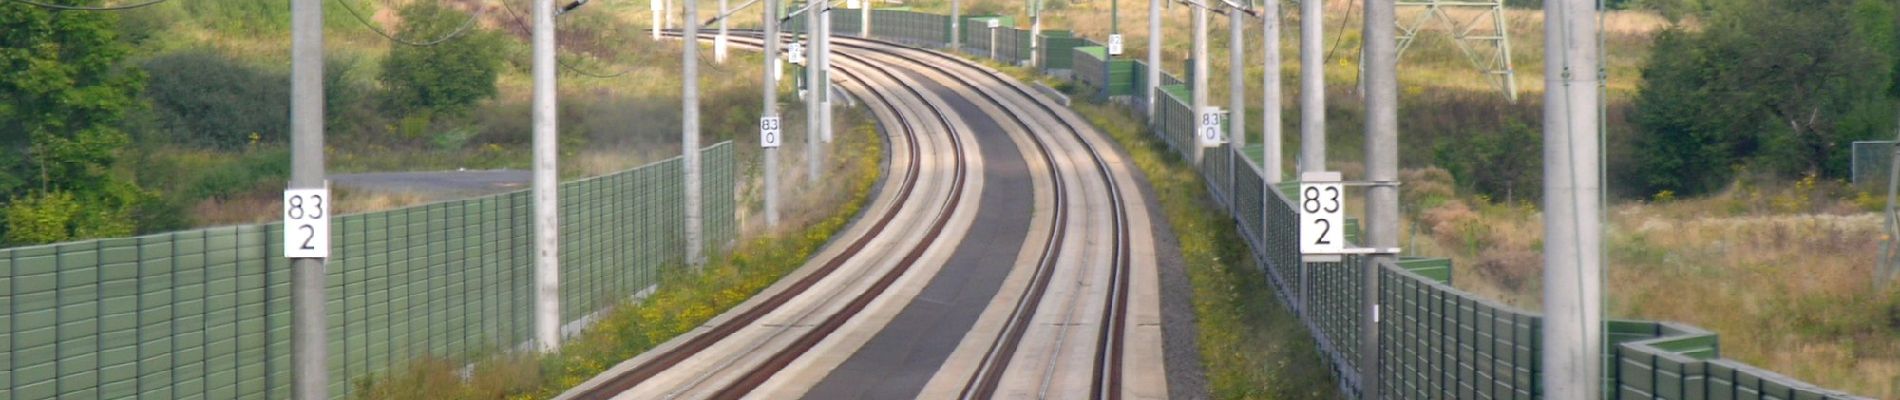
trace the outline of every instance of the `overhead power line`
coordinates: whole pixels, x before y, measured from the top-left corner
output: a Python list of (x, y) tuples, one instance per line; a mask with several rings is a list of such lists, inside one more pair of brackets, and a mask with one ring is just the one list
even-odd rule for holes
[(451, 32), (433, 40), (418, 42), (398, 38), (384, 31), (366, 19), (345, 0), (336, 0), (355, 20), (373, 32), (395, 43), (417, 47), (428, 47), (440, 44), (464, 35), (485, 12), (485, 8), (477, 7), (475, 12), (457, 28)]
[[(600, 73), (583, 70), (564, 60), (557, 55), (555, 59), (558, 65), (569, 72), (584, 76), (596, 78), (614, 78), (626, 75), (637, 69), (631, 66), (619, 71), (608, 73)], [(514, 21), (518, 27), (524, 31), (531, 31), (523, 18), (516, 12), (512, 8), (506, 0), (501, 0), (501, 5)], [(577, 8), (579, 4), (584, 4), (586, 1), (578, 1), (574, 3), (571, 3), (568, 9)]]
[(170, 0), (152, 0), (140, 3), (111, 6), (74, 6), (46, 3), (30, 0), (8, 0), (14, 2), (44, 8), (60, 10), (77, 11), (116, 11), (140, 8), (155, 5), (169, 1)]
[[(1326, 53), (1325, 61), (1329, 63), (1334, 59), (1334, 53), (1339, 49), (1341, 42), (1343, 42), (1344, 33), (1348, 26), (1349, 21), (1353, 14), (1356, 2), (1348, 0), (1347, 2), (1348, 6), (1346, 14), (1341, 20), (1341, 24), (1334, 34), (1335, 40), (1332, 46)], [(1357, 74), (1354, 78), (1357, 79)]]

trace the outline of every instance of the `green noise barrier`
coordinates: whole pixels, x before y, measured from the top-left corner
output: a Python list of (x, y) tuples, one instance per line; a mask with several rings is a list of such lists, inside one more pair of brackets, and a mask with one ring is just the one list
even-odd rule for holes
[[(0, 399), (289, 399), (292, 376), (290, 262), (282, 256), (281, 223), (233, 226), (124, 238), (92, 240), (0, 250)], [(352, 397), (355, 380), (396, 369), (424, 356), (461, 360), (521, 346), (532, 339), (532, 216), (530, 192), (516, 192), (338, 217), (333, 220), (327, 287), (330, 393), (337, 399)], [(562, 320), (571, 323), (653, 286), (664, 269), (680, 267), (684, 254), (681, 162), (678, 157), (613, 174), (569, 182), (560, 185)], [(736, 238), (734, 147), (729, 141), (703, 149), (706, 250), (721, 251)]]
[[(1389, 398), (1540, 399), (1542, 316), (1457, 289), (1451, 282), (1453, 264), (1444, 259), (1405, 257), (1396, 263), (1379, 265), (1382, 346), (1381, 392)], [(1296, 312), (1315, 339), (1326, 367), (1332, 369), (1342, 390), (1354, 399), (1361, 389), (1358, 368), (1363, 259), (1351, 256), (1338, 263), (1302, 262), (1298, 249), (1298, 217), (1288, 192), (1298, 185), (1293, 181), (1269, 188), (1261, 175), (1262, 146), (1235, 147), (1223, 145), (1204, 149), (1201, 171), (1217, 204), (1232, 216), (1280, 301)], [(1611, 320), (1606, 325), (1604, 394), (1611, 399), (1859, 399), (1720, 357), (1718, 335), (1679, 323)], [(1045, 65), (1032, 66), (1045, 73), (1066, 69), (1083, 93), (1076, 97), (1099, 102), (1126, 96), (1141, 111), (1151, 102), (1157, 106), (1151, 124), (1156, 135), (1184, 159), (1192, 157), (1196, 124), (1189, 106), (1190, 89), (1173, 74), (1162, 74), (1162, 84), (1151, 92), (1145, 79), (1147, 64), (1129, 57), (1107, 57), (1105, 45), (1053, 30), (1036, 39), (1004, 20), (1001, 28), (989, 29), (979, 17), (967, 17), (962, 29), (964, 52), (1015, 66), (1027, 61), (1028, 40), (1042, 40)], [(890, 41), (942, 47), (931, 39), (951, 33), (923, 13), (894, 12), (874, 14), (874, 37)], [(1347, 221), (1347, 240), (1358, 240), (1356, 221)], [(999, 36), (994, 49), (990, 48), (990, 34)]]

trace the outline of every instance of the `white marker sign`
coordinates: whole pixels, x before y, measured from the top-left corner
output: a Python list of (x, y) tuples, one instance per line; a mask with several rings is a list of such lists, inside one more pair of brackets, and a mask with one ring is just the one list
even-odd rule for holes
[(1000, 28), (1000, 20), (996, 18), (991, 18), (987, 20), (987, 27), (991, 29)]
[(1117, 56), (1123, 54), (1123, 38), (1121, 34), (1113, 34), (1109, 36), (1108, 47), (1108, 54), (1112, 56)]
[(781, 138), (781, 134), (780, 121), (779, 117), (773, 116), (769, 117), (762, 117), (760, 120), (760, 134), (761, 146), (764, 148), (776, 148), (780, 146)]
[(1331, 171), (1303, 173), (1296, 202), (1300, 218), (1299, 236), (1300, 250), (1307, 261), (1337, 261), (1344, 250), (1344, 230), (1343, 187), (1339, 182), (1340, 173)]
[(786, 58), (788, 62), (798, 65), (804, 65), (805, 61), (804, 47), (801, 42), (795, 41), (786, 46)]
[(1201, 121), (1197, 136), (1199, 144), (1203, 147), (1217, 147), (1225, 141), (1221, 131), (1221, 118), (1224, 112), (1215, 107), (1209, 107), (1201, 113)]
[(327, 188), (318, 189), (289, 189), (284, 192), (284, 249), (287, 258), (327, 258), (329, 254), (329, 221), (332, 199)]

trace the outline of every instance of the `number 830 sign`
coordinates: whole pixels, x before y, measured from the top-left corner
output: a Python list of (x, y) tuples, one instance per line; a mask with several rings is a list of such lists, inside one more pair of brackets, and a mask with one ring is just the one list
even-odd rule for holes
[(286, 190), (284, 194), (284, 249), (287, 258), (327, 258), (329, 247), (329, 220), (332, 200), (328, 188)]
[(1343, 189), (1338, 172), (1308, 172), (1302, 174), (1296, 204), (1300, 217), (1299, 240), (1301, 253), (1307, 255), (1308, 261), (1335, 258), (1344, 251), (1344, 224)]

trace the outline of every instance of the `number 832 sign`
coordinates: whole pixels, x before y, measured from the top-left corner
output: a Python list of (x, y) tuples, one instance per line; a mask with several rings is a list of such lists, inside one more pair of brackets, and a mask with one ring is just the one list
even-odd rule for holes
[(327, 258), (329, 247), (329, 221), (332, 199), (327, 188), (317, 189), (289, 189), (284, 192), (284, 249), (287, 258)]
[(1308, 261), (1323, 261), (1337, 258), (1345, 249), (1344, 227), (1343, 186), (1338, 172), (1308, 172), (1302, 174), (1296, 205), (1300, 216), (1299, 240), (1301, 253), (1307, 256)]

